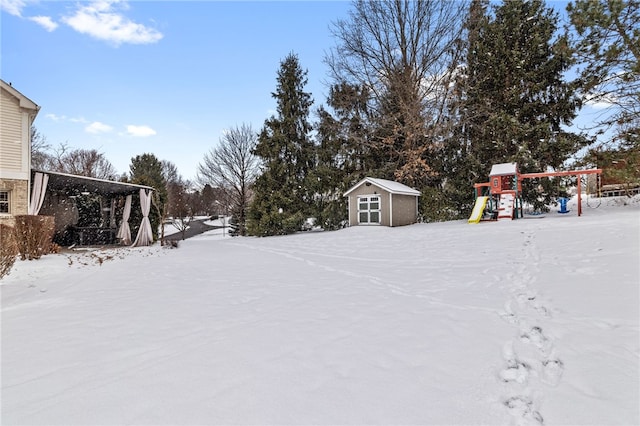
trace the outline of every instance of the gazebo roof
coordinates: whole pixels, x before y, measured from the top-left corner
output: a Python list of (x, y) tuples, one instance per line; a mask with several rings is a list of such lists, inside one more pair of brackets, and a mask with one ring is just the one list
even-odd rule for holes
[(70, 195), (77, 195), (85, 193), (93, 193), (103, 195), (126, 195), (138, 193), (140, 189), (154, 190), (152, 187), (147, 186), (109, 180), (49, 171), (39, 171), (33, 170), (33, 172), (40, 172), (49, 176), (47, 188), (49, 190), (60, 192)]

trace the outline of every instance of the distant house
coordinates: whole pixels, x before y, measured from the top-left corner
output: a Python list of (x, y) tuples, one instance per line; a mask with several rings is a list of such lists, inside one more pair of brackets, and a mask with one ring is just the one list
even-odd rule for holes
[(416, 223), (418, 215), (418, 199), (420, 192), (401, 183), (388, 180), (367, 177), (345, 192), (344, 196), (348, 197), (349, 226), (363, 225), (401, 226)]
[(0, 90), (1, 94), (0, 105), (0, 224), (14, 225), (14, 215), (24, 215), (28, 213), (29, 203), (31, 147), (31, 127), (39, 111), (40, 107), (5, 81), (0, 80)]

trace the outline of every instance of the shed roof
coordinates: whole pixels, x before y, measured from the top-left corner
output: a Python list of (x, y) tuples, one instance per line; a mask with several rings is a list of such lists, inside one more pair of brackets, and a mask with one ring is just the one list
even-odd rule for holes
[(49, 175), (47, 189), (59, 191), (69, 195), (77, 195), (85, 192), (106, 195), (125, 195), (137, 193), (141, 189), (153, 190), (153, 187), (128, 183), (75, 175), (58, 172), (42, 171), (40, 172)]
[(492, 167), (489, 175), (492, 176), (509, 175), (513, 175), (517, 174), (517, 163), (501, 163), (499, 164), (494, 164)]
[(347, 196), (352, 192), (360, 186), (367, 183), (372, 184), (392, 194), (419, 196), (421, 195), (420, 191), (414, 189), (398, 182), (382, 179), (366, 177), (343, 194)]

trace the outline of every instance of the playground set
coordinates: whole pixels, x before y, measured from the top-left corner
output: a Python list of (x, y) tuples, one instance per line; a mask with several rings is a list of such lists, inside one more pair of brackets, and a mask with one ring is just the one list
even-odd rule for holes
[[(527, 179), (564, 176), (577, 176), (578, 183), (577, 188), (577, 202), (578, 216), (582, 215), (581, 190), (581, 179), (582, 175), (594, 174), (598, 175), (602, 174), (602, 169), (575, 170), (565, 171), (520, 174), (516, 163), (504, 163), (492, 165), (489, 182), (474, 184), (474, 193), (476, 200), (468, 223), (477, 223), (483, 220), (511, 220), (525, 217), (521, 195), (522, 191), (522, 180)], [(568, 213), (566, 197), (559, 199), (560, 208), (559, 213)]]

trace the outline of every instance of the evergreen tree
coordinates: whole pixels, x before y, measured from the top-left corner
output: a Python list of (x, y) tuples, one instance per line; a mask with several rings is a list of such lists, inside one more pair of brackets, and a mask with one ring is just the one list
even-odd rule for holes
[[(589, 102), (599, 102), (607, 105), (609, 113), (602, 114), (595, 124), (602, 131), (614, 127), (613, 141), (628, 141), (630, 136), (639, 138), (640, 128), (640, 0), (576, 0), (567, 7), (573, 30), (569, 35), (573, 37), (572, 44), (577, 58), (585, 96)], [(636, 131), (630, 133), (630, 128)]]
[[(463, 99), (460, 106), (460, 132), (466, 152), (463, 160), (477, 181), (486, 181), (492, 163), (517, 162), (521, 172), (545, 171), (549, 168), (559, 169), (568, 158), (588, 142), (584, 137), (568, 132), (562, 125), (570, 125), (581, 103), (575, 91), (575, 85), (564, 80), (564, 73), (573, 64), (566, 36), (555, 37), (558, 20), (557, 14), (546, 8), (541, 0), (512, 0), (493, 7), (493, 16), (482, 16), (483, 6), (481, 2), (473, 2), (473, 21), (470, 25), (466, 68), (461, 92)], [(539, 208), (549, 203), (558, 193), (558, 188), (547, 179), (536, 181), (525, 181), (524, 198)], [(537, 188), (543, 186), (542, 192)]]
[(277, 77), (276, 92), (271, 94), (277, 102), (277, 114), (266, 121), (260, 133), (254, 153), (261, 159), (263, 166), (262, 174), (256, 179), (254, 198), (248, 214), (247, 228), (250, 235), (265, 236), (291, 233), (300, 230), (308, 214), (312, 212), (311, 206), (315, 195), (309, 184), (309, 173), (315, 164), (313, 143), (310, 138), (311, 125), (308, 120), (310, 108), (312, 104), (311, 94), (304, 91), (307, 80), (307, 72), (301, 69), (297, 55), (291, 53), (281, 62)]
[(591, 129), (598, 137), (598, 141), (585, 160), (589, 163), (605, 168), (605, 177), (633, 186), (640, 181), (640, 0), (576, 0), (567, 7), (572, 26), (570, 34), (576, 54), (579, 66), (583, 95), (588, 103), (606, 104), (607, 108), (595, 121)]
[[(131, 183), (153, 187), (154, 191), (152, 197), (153, 206), (150, 210), (149, 216), (154, 240), (158, 239), (158, 230), (166, 214), (168, 197), (166, 180), (163, 171), (163, 163), (152, 154), (145, 153), (137, 156), (131, 159), (130, 170)], [(136, 209), (132, 208), (130, 219), (132, 226), (132, 235), (136, 234), (142, 219), (142, 214), (139, 208)], [(133, 196), (138, 199), (137, 205), (139, 206), (139, 195)]]
[(439, 188), (429, 189), (423, 195), (419, 201), (425, 205), (420, 209), (426, 221), (459, 219), (467, 217), (474, 203), (473, 184), (487, 178), (484, 168), (476, 165), (471, 154), (471, 141), (468, 133), (477, 126), (479, 130), (483, 124), (482, 120), (473, 115), (479, 111), (469, 108), (471, 101), (468, 96), (469, 88), (475, 85), (479, 76), (473, 73), (467, 73), (470, 64), (476, 64), (478, 55), (483, 54), (476, 47), (472, 50), (468, 46), (475, 46), (480, 42), (481, 31), (487, 24), (489, 18), (487, 12), (488, 0), (472, 0), (467, 13), (464, 28), (464, 36), (459, 40), (460, 62), (453, 64), (451, 94), (446, 105), (448, 125), (439, 127), (442, 140), (436, 155), (436, 169), (441, 179)]
[(343, 82), (330, 87), (328, 106), (333, 110), (333, 115), (323, 107), (318, 110), (319, 121), (317, 128), (318, 145), (317, 150), (317, 164), (311, 175), (310, 184), (315, 185), (314, 214), (317, 220), (317, 224), (325, 229), (337, 229), (343, 226), (348, 217), (347, 202), (343, 193), (358, 181), (370, 174), (374, 174), (378, 169), (378, 159), (383, 157), (373, 150), (373, 145), (369, 143), (370, 137), (370, 114), (368, 108), (369, 96), (365, 88)]

